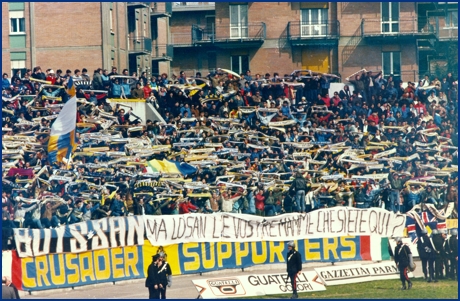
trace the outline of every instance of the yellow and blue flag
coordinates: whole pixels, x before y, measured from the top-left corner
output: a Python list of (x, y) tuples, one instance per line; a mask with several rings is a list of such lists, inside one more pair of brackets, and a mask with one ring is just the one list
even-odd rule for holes
[(71, 78), (69, 78), (67, 92), (69, 94), (70, 98), (65, 104), (52, 126), (48, 146), (48, 152), (50, 163), (59, 162), (63, 162), (63, 158), (69, 158), (71, 154), (76, 148), (76, 116), (77, 108), (76, 89)]

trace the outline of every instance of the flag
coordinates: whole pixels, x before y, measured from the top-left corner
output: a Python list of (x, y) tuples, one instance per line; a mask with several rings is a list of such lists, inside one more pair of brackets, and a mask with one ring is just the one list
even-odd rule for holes
[(51, 163), (58, 162), (62, 162), (64, 158), (69, 158), (72, 151), (76, 149), (76, 140), (75, 136), (76, 130), (76, 117), (77, 107), (76, 90), (72, 79), (70, 76), (67, 87), (68, 87), (67, 92), (69, 94), (70, 98), (65, 104), (59, 114), (52, 126), (48, 146), (48, 150), (49, 158)]
[(157, 172), (166, 173), (179, 173), (183, 175), (190, 175), (196, 172), (197, 168), (189, 164), (165, 159), (161, 161), (155, 159), (147, 162), (148, 165), (146, 169), (147, 169), (147, 173), (153, 173)]

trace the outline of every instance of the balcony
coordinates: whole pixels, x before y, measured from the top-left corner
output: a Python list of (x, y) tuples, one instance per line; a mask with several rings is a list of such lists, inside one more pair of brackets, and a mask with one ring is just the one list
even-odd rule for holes
[(339, 21), (332, 21), (315, 24), (311, 24), (299, 21), (295, 21), (293, 22), (289, 22), (287, 28), (287, 35), (290, 42), (292, 46), (317, 45), (321, 45), (328, 46), (337, 45), (340, 34), (340, 25)]
[(127, 2), (128, 9), (135, 9), (148, 8), (150, 6), (150, 2)]
[(436, 38), (436, 32), (435, 27), (426, 20), (414, 18), (407, 19), (401, 19), (397, 21), (383, 21), (379, 20), (363, 19), (361, 24), (362, 30), (362, 37), (368, 40), (374, 41), (387, 42), (393, 40), (408, 41), (412, 41), (419, 38), (428, 39)]
[(171, 44), (175, 47), (189, 47), (193, 46), (192, 37), (192, 35), (189, 30), (189, 32), (183, 33), (171, 33)]
[(150, 9), (150, 15), (152, 18), (171, 17), (173, 9), (172, 10), (173, 4), (172, 2), (154, 2), (152, 7)]
[(175, 12), (180, 12), (199, 11), (210, 11), (215, 10), (215, 2), (174, 2), (173, 5), (172, 10)]
[(173, 45), (153, 45), (152, 54), (152, 60), (159, 61), (172, 61), (173, 59)]
[(445, 28), (440, 27), (438, 30), (438, 37), (439, 41), (443, 42), (444, 41), (458, 41), (458, 27), (453, 27), (447, 28), (449, 27), (443, 27)]
[(151, 54), (152, 50), (152, 39), (145, 37), (131, 37), (129, 38), (128, 39), (128, 50), (129, 54), (142, 55)]
[(260, 47), (263, 43), (266, 37), (266, 25), (262, 22), (256, 22), (258, 23), (236, 24), (219, 25), (211, 27), (201, 27), (197, 25), (192, 25), (192, 44), (196, 46), (212, 45), (221, 48), (225, 48), (256, 47)]

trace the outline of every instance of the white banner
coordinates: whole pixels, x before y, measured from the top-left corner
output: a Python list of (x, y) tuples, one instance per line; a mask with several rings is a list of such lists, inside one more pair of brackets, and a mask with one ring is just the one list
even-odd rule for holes
[(263, 217), (241, 214), (228, 214), (224, 213), (208, 215), (200, 214), (175, 215), (167, 216), (144, 216), (147, 237), (152, 245), (166, 245), (187, 242), (237, 242), (266, 240), (267, 241), (284, 241), (311, 238), (349, 236), (381, 236), (386, 237), (403, 236), (405, 225), (406, 215), (398, 214), (379, 208), (360, 209), (345, 207), (336, 207), (325, 209), (316, 210), (306, 214), (291, 213), (273, 217)]
[[(292, 288), (287, 273), (273, 273), (271, 274), (253, 274), (241, 276), (216, 278), (201, 280), (192, 280), (198, 292), (203, 299), (230, 298), (235, 297), (242, 298), (240, 297), (260, 296), (292, 293)], [(327, 289), (318, 278), (317, 273), (313, 271), (306, 271), (300, 273), (297, 278), (297, 291), (300, 293), (304, 292), (323, 291)]]
[(14, 229), (16, 246), (20, 257), (32, 257), (46, 254), (77, 253), (100, 249), (124, 246), (142, 245), (146, 237), (152, 245), (167, 245), (191, 242), (243, 242), (266, 241), (283, 241), (313, 238), (328, 238), (344, 236), (362, 236), (389, 237), (402, 236), (405, 227), (406, 215), (398, 214), (379, 208), (359, 209), (347, 207), (336, 207), (312, 211), (307, 214), (294, 213), (271, 217), (265, 217), (243, 214), (230, 214), (224, 213), (208, 214), (158, 215), (118, 217), (111, 217), (98, 220), (94, 220), (63, 226), (53, 229)]
[[(332, 266), (317, 268), (314, 269), (323, 282), (327, 286), (344, 284), (365, 282), (370, 281), (392, 279), (399, 279), (399, 271), (393, 261), (386, 261), (378, 263), (365, 265), (358, 264), (342, 266)], [(408, 272), (409, 277), (413, 277), (412, 273)]]

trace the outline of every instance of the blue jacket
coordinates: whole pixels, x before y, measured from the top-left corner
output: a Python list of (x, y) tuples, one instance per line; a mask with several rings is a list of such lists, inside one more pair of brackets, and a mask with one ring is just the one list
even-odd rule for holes
[(115, 98), (116, 95), (118, 98), (121, 94), (121, 85), (113, 83), (112, 86), (112, 94)]

